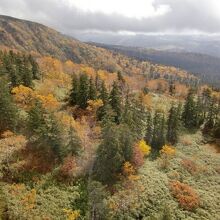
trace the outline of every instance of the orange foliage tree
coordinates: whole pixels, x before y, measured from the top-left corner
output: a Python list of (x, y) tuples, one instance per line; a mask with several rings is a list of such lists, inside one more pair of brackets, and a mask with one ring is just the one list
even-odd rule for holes
[(178, 181), (174, 181), (170, 183), (170, 188), (172, 195), (176, 198), (179, 203), (180, 206), (185, 209), (191, 211), (197, 208), (200, 204), (200, 200), (198, 195), (194, 190), (193, 188), (186, 184), (182, 183)]

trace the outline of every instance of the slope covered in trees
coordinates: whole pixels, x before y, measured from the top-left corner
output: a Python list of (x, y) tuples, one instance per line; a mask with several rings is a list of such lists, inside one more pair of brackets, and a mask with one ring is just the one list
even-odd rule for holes
[[(112, 73), (119, 71), (129, 75), (138, 74), (150, 74), (150, 70), (153, 65), (147, 61), (141, 62), (131, 58), (129, 58), (119, 53), (114, 53), (108, 50), (87, 44), (62, 34), (52, 29), (40, 24), (5, 16), (0, 16), (0, 47), (4, 49), (13, 49), (18, 51), (31, 53), (35, 56), (51, 56), (63, 61), (70, 60), (76, 63), (85, 64), (98, 70), (105, 70)], [(191, 74), (187, 74), (187, 78), (195, 78)], [(179, 70), (177, 69), (174, 75), (178, 75)], [(168, 72), (165, 74), (173, 74)]]
[(134, 47), (128, 47), (113, 45), (107, 45), (95, 43), (90, 45), (95, 45), (118, 52), (130, 57), (143, 61), (147, 60), (155, 63), (159, 63), (165, 65), (174, 66), (177, 68), (181, 68), (186, 70), (198, 76), (203, 82), (208, 83), (217, 87), (219, 87), (220, 83), (220, 58), (203, 54), (186, 52), (178, 51), (180, 52), (175, 52), (163, 50), (157, 50), (149, 49)]
[[(218, 143), (220, 136), (220, 92), (200, 83), (199, 79), (178, 68), (141, 62), (116, 54), (113, 60), (118, 62), (120, 69), (109, 70), (67, 60), (61, 60), (47, 56), (37, 56), (22, 52), (2, 51), (0, 57), (0, 217), (4, 219), (72, 219), (107, 219), (203, 219), (214, 220), (219, 216), (218, 201), (219, 167), (219, 156), (211, 146)], [(113, 54), (104, 50), (104, 54)]]

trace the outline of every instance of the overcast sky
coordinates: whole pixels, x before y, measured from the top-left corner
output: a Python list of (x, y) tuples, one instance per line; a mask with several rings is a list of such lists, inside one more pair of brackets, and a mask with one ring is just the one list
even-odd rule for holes
[(103, 0), (0, 0), (0, 14), (7, 15), (39, 22), (57, 29), (64, 33), (70, 34), (75, 32), (92, 31), (107, 32), (107, 31), (115, 33), (121, 32), (134, 33), (206, 33), (211, 34), (220, 33), (220, 0), (107, 0), (109, 1)]

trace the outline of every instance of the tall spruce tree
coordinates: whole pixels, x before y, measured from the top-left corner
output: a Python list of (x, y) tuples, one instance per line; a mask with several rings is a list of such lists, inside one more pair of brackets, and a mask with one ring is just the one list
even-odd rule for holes
[(213, 134), (215, 138), (220, 138), (220, 118), (218, 118), (213, 130)]
[(55, 116), (51, 113), (50, 112), (48, 119), (49, 119), (48, 122), (47, 140), (48, 145), (52, 148), (51, 149), (56, 157), (60, 160), (62, 160), (62, 139), (61, 130), (57, 120), (56, 120)]
[(118, 86), (121, 94), (124, 94), (126, 87), (126, 82), (121, 72), (119, 71), (118, 70), (117, 75)]
[(35, 103), (28, 113), (28, 131), (27, 131), (31, 142), (34, 143), (39, 146), (46, 144), (47, 134), (48, 130), (46, 118), (46, 112), (41, 103), (42, 102), (36, 101)]
[(103, 118), (105, 118), (107, 113), (111, 112), (110, 111), (110, 107), (108, 103), (108, 97), (109, 97), (104, 81), (102, 81), (100, 93), (98, 97), (98, 98), (102, 100), (103, 104), (104, 105), (100, 107), (97, 111), (97, 117), (99, 120), (103, 120)]
[(154, 129), (153, 125), (153, 121), (151, 112), (149, 111), (147, 114), (147, 124), (145, 137), (145, 141), (149, 144), (151, 145), (152, 144), (153, 134)]
[(179, 114), (178, 107), (176, 107), (173, 105), (170, 110), (169, 113), (167, 124), (167, 141), (172, 144), (173, 144), (177, 143), (178, 139), (179, 125), (180, 127), (179, 116), (180, 118)]
[(95, 85), (93, 81), (92, 76), (89, 81), (89, 95), (88, 99), (91, 100), (95, 100), (97, 97), (97, 93)]
[(102, 142), (98, 148), (97, 152), (97, 156), (94, 167), (94, 178), (102, 183), (110, 185), (114, 183), (117, 179), (118, 175), (122, 170), (123, 162), (131, 160), (132, 152), (134, 141), (133, 137), (128, 127), (120, 125), (120, 126), (113, 125), (108, 127), (104, 131), (103, 138)]
[(19, 63), (17, 62), (20, 62), (20, 58), (14, 59), (14, 55), (8, 56), (10, 55), (6, 54), (4, 56), (3, 62), (5, 70), (5, 72), (8, 76), (9, 80), (10, 80), (11, 84), (12, 87), (19, 86), (17, 85), (21, 84), (21, 74), (20, 76), (18, 67)]
[(194, 95), (194, 93), (191, 89), (189, 92), (185, 103), (183, 112), (182, 117), (183, 122), (186, 128), (190, 129), (195, 128), (196, 128), (198, 124), (197, 117), (197, 110), (196, 103)]
[(115, 128), (116, 127), (111, 127), (113, 128), (108, 128), (108, 129), (105, 133), (104, 138), (102, 142), (98, 148), (96, 161), (94, 167), (95, 179), (105, 184), (109, 184), (113, 183), (116, 179), (118, 173), (120, 172), (124, 159), (122, 155), (121, 142), (120, 144), (119, 134)]
[(146, 123), (147, 113), (143, 104), (141, 101), (142, 100), (138, 100), (126, 98), (123, 115), (122, 116), (122, 122), (128, 125), (134, 136), (138, 139), (142, 139), (145, 134), (146, 127)]
[(108, 127), (114, 123), (115, 123), (115, 113), (112, 109), (112, 107), (108, 104), (105, 105), (101, 107), (100, 108), (99, 116), (101, 116), (102, 113), (101, 122), (101, 126), (104, 130), (107, 126)]
[(102, 81), (100, 93), (98, 97), (100, 98), (98, 99), (101, 99), (104, 105), (108, 104), (108, 97), (109, 97), (107, 89), (105, 85), (105, 83), (106, 82)]
[(37, 63), (31, 55), (29, 55), (28, 59), (31, 65), (31, 70), (33, 77), (33, 79), (35, 79), (39, 80), (40, 78), (40, 72), (38, 63)]
[(0, 79), (0, 133), (4, 131), (9, 130), (14, 131), (16, 127), (17, 121), (17, 110), (16, 106), (13, 102), (13, 101), (12, 97), (10, 93), (8, 84), (6, 80)]
[(154, 129), (153, 130), (152, 143), (151, 143), (153, 148), (156, 152), (160, 152), (159, 151), (165, 143), (165, 119), (164, 114), (160, 112), (156, 112), (154, 116), (153, 122), (154, 126), (153, 124)]
[(215, 102), (214, 98), (212, 98), (208, 111), (207, 117), (204, 128), (204, 132), (205, 131), (207, 132), (214, 128), (215, 122)]
[(78, 104), (80, 108), (85, 109), (88, 105), (87, 103), (89, 99), (89, 80), (87, 75), (85, 74), (81, 74), (79, 79), (79, 83), (78, 98)]
[(121, 94), (120, 93), (119, 88), (116, 82), (114, 82), (112, 88), (109, 98), (109, 102), (112, 107), (112, 108), (116, 115), (115, 117), (115, 121), (118, 125), (119, 124), (121, 120), (122, 114)]
[(77, 156), (79, 155), (82, 148), (80, 139), (79, 138), (76, 133), (75, 128), (74, 130), (73, 126), (70, 126), (68, 137), (68, 139), (69, 139), (65, 149), (66, 149), (65, 155), (71, 153), (69, 154)]
[(28, 60), (24, 55), (23, 58), (21, 65), (21, 71), (20, 73), (22, 77), (22, 84), (27, 87), (31, 87), (33, 86), (32, 82), (33, 78), (33, 74), (32, 72), (31, 65)]
[(29, 129), (28, 134), (29, 132), (30, 141), (32, 144), (32, 146), (39, 147), (43, 149), (49, 148), (60, 161), (62, 158), (62, 154), (61, 150), (62, 146), (62, 141), (61, 130), (57, 121), (55, 117), (52, 113), (47, 113), (43, 107), (42, 107), (41, 103), (37, 101), (30, 111), (29, 112), (29, 118), (28, 122), (29, 126), (28, 127)]
[(201, 96), (202, 107), (201, 111), (202, 110), (203, 121), (204, 120), (205, 120), (207, 116), (208, 110), (209, 112), (209, 107), (211, 103), (211, 91), (208, 87), (207, 89), (204, 89)]
[(79, 104), (78, 103), (79, 89), (79, 80), (77, 76), (77, 75), (74, 74), (72, 80), (72, 86), (69, 99), (69, 103), (74, 106), (75, 105)]
[(197, 124), (196, 126), (198, 127), (204, 123), (204, 119), (203, 106), (202, 99), (199, 95), (197, 98), (196, 105), (196, 111), (195, 109), (196, 113), (196, 120)]

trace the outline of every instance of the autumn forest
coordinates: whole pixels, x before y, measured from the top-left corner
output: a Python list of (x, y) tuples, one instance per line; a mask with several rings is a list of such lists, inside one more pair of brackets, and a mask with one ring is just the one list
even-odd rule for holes
[(220, 215), (219, 202), (220, 165), (219, 161), (220, 143), (220, 90), (197, 76), (182, 69), (132, 58), (117, 52), (71, 39), (42, 25), (12, 18), (1, 16), (0, 21), (0, 219), (20, 220), (78, 220), (82, 219), (95, 220), (133, 220), (190, 220), (197, 219), (218, 220)]

